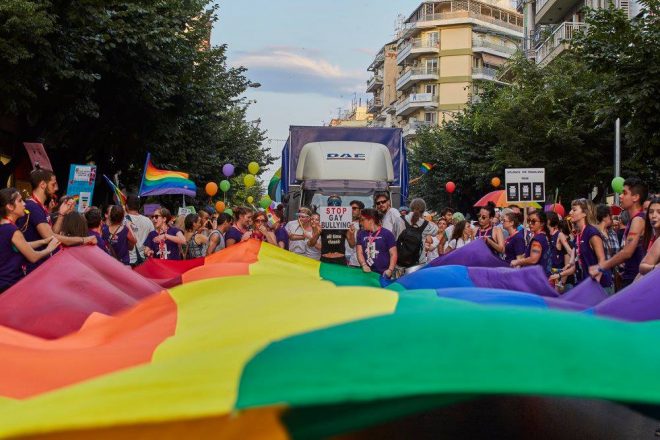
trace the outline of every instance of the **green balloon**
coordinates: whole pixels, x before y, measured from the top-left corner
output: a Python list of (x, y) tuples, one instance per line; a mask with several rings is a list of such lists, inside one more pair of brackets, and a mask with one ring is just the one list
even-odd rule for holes
[(230, 188), (231, 186), (229, 181), (225, 180), (224, 180), (220, 182), (220, 188), (223, 192), (227, 192)]
[(624, 178), (620, 177), (616, 177), (612, 180), (611, 184), (612, 188), (615, 192), (619, 194), (623, 193), (624, 182)]
[(272, 201), (268, 196), (264, 197), (260, 200), (260, 206), (264, 209), (266, 209), (271, 205)]
[(228, 208), (224, 210), (223, 213), (228, 214), (228, 215), (233, 216), (233, 211), (229, 208)]

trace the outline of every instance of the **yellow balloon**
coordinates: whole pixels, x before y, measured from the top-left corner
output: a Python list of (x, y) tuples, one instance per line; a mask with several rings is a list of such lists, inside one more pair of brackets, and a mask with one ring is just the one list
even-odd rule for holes
[(259, 164), (255, 162), (251, 162), (248, 166), (248, 170), (251, 174), (255, 175), (259, 172), (260, 168)]
[(244, 184), (246, 188), (249, 188), (255, 185), (256, 181), (256, 180), (255, 176), (251, 174), (248, 174), (244, 176)]
[(247, 198), (247, 202), (250, 204), (251, 204), (255, 201), (254, 200), (253, 196), (248, 196)]

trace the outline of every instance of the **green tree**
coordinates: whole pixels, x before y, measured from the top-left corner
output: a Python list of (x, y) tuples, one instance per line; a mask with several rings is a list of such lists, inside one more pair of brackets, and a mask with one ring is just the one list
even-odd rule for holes
[(235, 163), (239, 170), (254, 159), (265, 166), (274, 160), (261, 145), (264, 135), (262, 130), (244, 119), (247, 105), (241, 96), (250, 84), (243, 68), (231, 68), (226, 65), (225, 46), (208, 47), (211, 26), (217, 19), (217, 6), (211, 6), (209, 0), (163, 0), (156, 2), (139, 2), (124, 0), (11, 0), (0, 7), (0, 69), (3, 73), (0, 97), (3, 113), (16, 118), (20, 126), (16, 142), (40, 140), (45, 143), (60, 177), (64, 177), (70, 163), (94, 161), (99, 166), (99, 173), (111, 174), (122, 171), (121, 181), (130, 188), (137, 188), (146, 152), (150, 150), (158, 167), (185, 170), (198, 185), (201, 195), (206, 181), (220, 181), (222, 163)]
[(616, 118), (621, 118), (623, 139), (622, 154), (624, 161), (624, 175), (637, 174), (651, 181), (656, 181), (660, 165), (660, 83), (660, 0), (642, 0), (643, 13), (631, 21), (623, 11), (612, 6), (607, 9), (590, 10), (586, 19), (588, 31), (576, 36), (573, 42), (576, 56), (591, 71), (598, 74), (603, 79), (588, 91), (589, 96), (602, 102), (596, 113), (598, 123), (611, 128)]

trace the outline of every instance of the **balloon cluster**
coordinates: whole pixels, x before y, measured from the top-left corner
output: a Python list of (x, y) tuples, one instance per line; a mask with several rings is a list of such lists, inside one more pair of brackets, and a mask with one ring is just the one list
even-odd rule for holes
[[(210, 197), (214, 197), (218, 193), (218, 189), (223, 192), (225, 201), (219, 201), (215, 203), (216, 210), (220, 213), (224, 212), (232, 215), (233, 213), (230, 209), (226, 207), (226, 193), (231, 189), (231, 182), (227, 179), (234, 175), (235, 171), (235, 165), (228, 163), (222, 166), (222, 174), (227, 178), (220, 182), (219, 186), (214, 182), (208, 182), (205, 187), (206, 194)], [(248, 164), (248, 170), (249, 174), (246, 174), (243, 179), (244, 186), (249, 189), (256, 184), (256, 174), (258, 174), (260, 170), (260, 165), (256, 162), (252, 162)], [(259, 201), (260, 206), (266, 209), (272, 202), (268, 196), (266, 196)], [(245, 199), (250, 205), (254, 203), (254, 196), (249, 196)]]

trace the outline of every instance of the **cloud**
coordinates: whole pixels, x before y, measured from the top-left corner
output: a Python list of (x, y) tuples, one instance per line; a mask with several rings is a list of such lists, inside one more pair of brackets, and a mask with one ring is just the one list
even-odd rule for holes
[(323, 59), (319, 51), (315, 49), (299, 48), (284, 46), (271, 46), (255, 51), (247, 51), (237, 52), (237, 57), (233, 64), (248, 67), (247, 77), (252, 81), (261, 83), (263, 91), (286, 93), (315, 93), (325, 96), (336, 97), (340, 95), (355, 92), (362, 92), (366, 86), (367, 72), (348, 71)]

